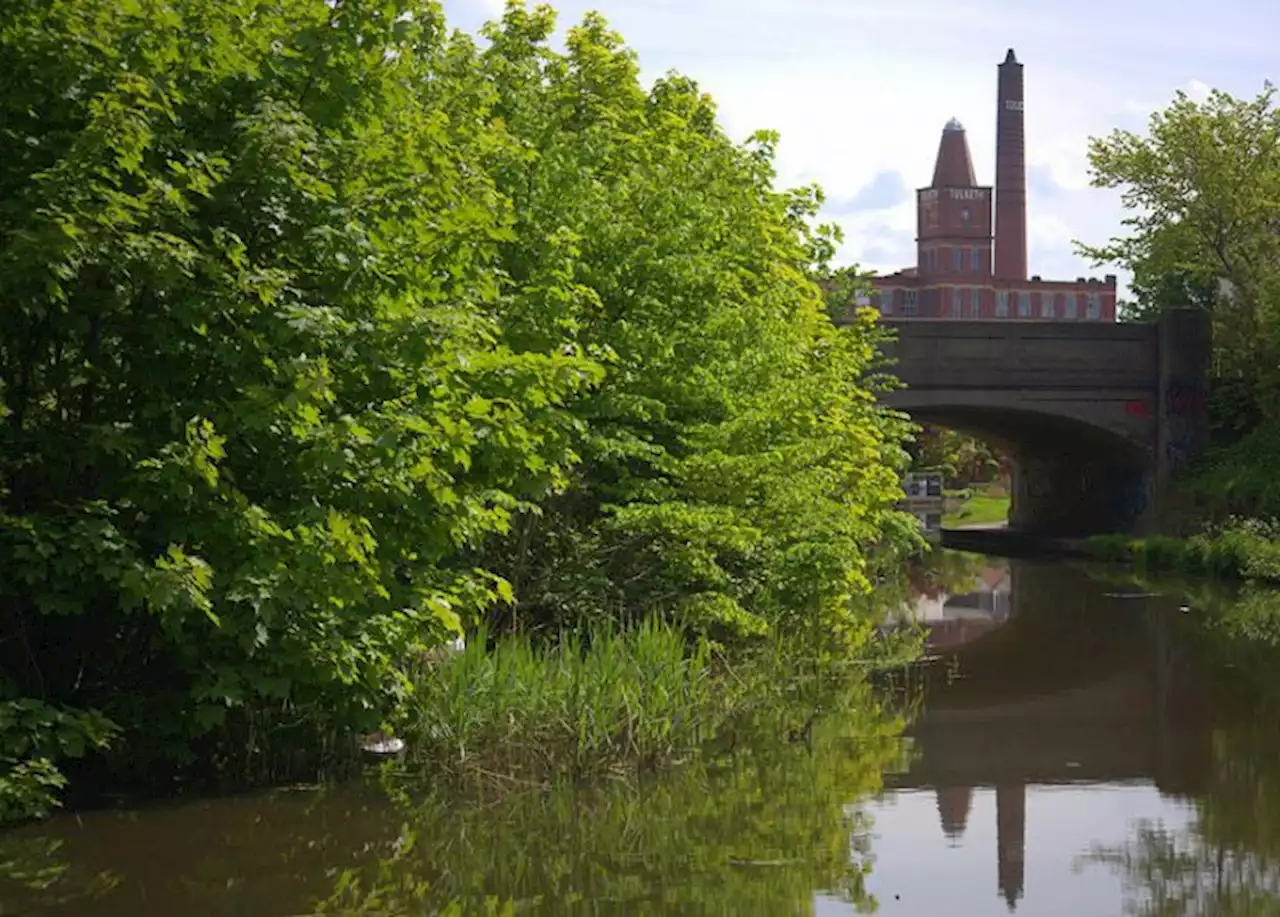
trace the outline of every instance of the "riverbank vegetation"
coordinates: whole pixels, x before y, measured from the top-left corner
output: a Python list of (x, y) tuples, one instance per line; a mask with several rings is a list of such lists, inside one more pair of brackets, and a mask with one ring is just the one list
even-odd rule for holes
[[(1206, 453), (1182, 471), (1177, 482), (1177, 512), (1163, 522), (1170, 535), (1201, 535), (1199, 547), (1138, 546), (1131, 553), (1177, 555), (1194, 566), (1244, 574), (1268, 566), (1276, 527), (1270, 520), (1280, 519), (1280, 487), (1273, 469), (1280, 443), (1280, 235), (1274, 231), (1280, 212), (1280, 121), (1273, 87), (1267, 85), (1255, 98), (1238, 98), (1216, 90), (1200, 101), (1179, 92), (1170, 106), (1152, 115), (1146, 135), (1120, 130), (1091, 142), (1090, 155), (1094, 186), (1121, 189), (1129, 234), (1101, 246), (1081, 246), (1082, 252), (1102, 263), (1118, 263), (1133, 272), (1132, 299), (1122, 311), (1126, 319), (1151, 320), (1170, 307), (1192, 307), (1210, 312), (1214, 334), (1208, 404), (1212, 440)], [(1202, 545), (1217, 537), (1230, 542), (1210, 552)], [(1260, 521), (1235, 525), (1232, 517), (1249, 517)], [(1256, 559), (1244, 561), (1241, 549)]]
[(178, 0), (162, 5), (90, 0), (19, 3), (0, 24), (0, 54), (15, 90), (0, 102), (0, 510), (0, 796), (32, 812), (54, 801), (60, 764), (90, 754), (71, 774), (80, 781), (175, 790), (192, 778), (291, 779), (315, 773), (318, 752), (351, 747), (353, 735), (408, 718), (416, 697), (444, 703), (411, 674), (412, 661), (461, 632), (596, 635), (656, 621), (678, 626), (689, 639), (739, 640), (815, 626), (856, 656), (874, 634), (865, 595), (902, 548), (917, 544), (912, 520), (896, 510), (908, 422), (877, 404), (879, 331), (868, 309), (836, 329), (820, 291), (839, 234), (815, 223), (821, 191), (775, 189), (773, 133), (735, 142), (718, 123), (714, 103), (689, 78), (671, 74), (643, 87), (635, 57), (595, 14), (552, 47), (553, 13), (516, 3), (477, 40), (450, 30), (433, 0), (362, 4), (322, 1)]
[[(826, 703), (814, 699), (823, 682), (847, 687), (877, 672), (903, 666), (918, 654), (919, 635), (909, 628), (884, 634), (873, 647), (853, 658), (832, 658), (819, 640), (770, 638), (728, 656), (722, 648), (701, 639), (691, 646), (683, 629), (652, 620), (626, 632), (598, 631), (586, 642), (571, 632), (551, 641), (535, 641), (527, 635), (506, 635), (487, 648), (483, 630), (467, 648), (422, 671), (402, 731), (413, 749), (409, 757), (454, 775), (529, 781), (545, 780), (552, 775), (596, 775), (609, 771), (645, 769), (694, 754), (753, 713), (767, 709), (782, 724), (786, 708), (826, 710)], [(777, 727), (785, 732), (804, 727), (802, 718)]]
[(1122, 535), (1094, 537), (1086, 540), (1085, 547), (1088, 554), (1098, 560), (1127, 563), (1155, 571), (1183, 571), (1224, 578), (1249, 580), (1280, 584), (1280, 526), (1247, 517), (1209, 525), (1203, 531), (1186, 538), (1158, 535), (1137, 539)]
[(415, 757), (514, 778), (559, 772), (579, 774), (599, 770), (626, 759), (650, 763), (695, 749), (716, 710), (712, 661), (709, 647), (703, 641), (690, 653), (683, 633), (670, 626), (650, 620), (627, 634), (597, 633), (586, 646), (575, 633), (548, 645), (539, 647), (527, 634), (504, 637), (490, 650), (481, 631), (465, 649), (422, 674), (403, 733), (410, 740)]
[[(19, 913), (75, 909), (80, 903), (128, 914), (149, 908), (168, 915), (198, 912), (225, 891), (225, 875), (237, 875), (231, 894), (293, 914), (449, 914), (574, 913), (586, 901), (607, 901), (611, 910), (729, 915), (804, 913), (815, 890), (874, 909), (869, 890), (871, 823), (868, 811), (889, 774), (906, 770), (913, 751), (900, 732), (914, 709), (905, 692), (876, 689), (852, 667), (820, 679), (812, 668), (792, 667), (743, 709), (681, 767), (585, 781), (568, 772), (423, 783), (415, 767), (390, 764), (372, 781), (209, 800), (197, 809), (219, 826), (191, 844), (191, 807), (161, 807), (134, 818), (101, 818), (0, 832), (0, 898)], [(155, 865), (155, 850), (169, 852), (153, 882), (137, 880)]]

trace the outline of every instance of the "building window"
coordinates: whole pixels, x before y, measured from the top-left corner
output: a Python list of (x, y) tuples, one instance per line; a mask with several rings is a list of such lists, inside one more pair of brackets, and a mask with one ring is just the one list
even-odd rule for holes
[(1053, 319), (1056, 317), (1055, 310), (1055, 298), (1056, 294), (1045, 292), (1040, 293), (1041, 307), (1040, 313), (1042, 319)]
[(917, 295), (917, 290), (904, 290), (904, 295), (903, 314), (913, 316), (918, 312)]
[(1073, 292), (1065, 293), (1064, 318), (1074, 320), (1078, 318), (1078, 311), (1077, 294)]
[(893, 314), (894, 308), (894, 294), (892, 289), (882, 289), (880, 292), (880, 310), (882, 314), (889, 315)]
[(964, 290), (961, 288), (953, 288), (952, 293), (952, 302), (951, 313), (953, 317), (959, 318), (963, 316)]
[(997, 290), (996, 295), (995, 314), (997, 318), (1005, 318), (1009, 317), (1009, 292), (1005, 290)]
[(1086, 309), (1086, 318), (1092, 320), (1096, 320), (1100, 318), (1100, 298), (1098, 294), (1094, 293), (1087, 294)]
[(974, 318), (979, 318), (981, 313), (980, 306), (980, 298), (981, 290), (975, 287), (970, 289), (970, 316)]
[(1018, 318), (1031, 318), (1031, 296), (1029, 292), (1025, 291), (1021, 291), (1018, 295)]
[(981, 249), (973, 249), (971, 252), (971, 270), (976, 273), (981, 271), (982, 263)]
[(954, 271), (959, 272), (963, 270), (963, 249), (957, 248), (952, 248), (952, 267)]

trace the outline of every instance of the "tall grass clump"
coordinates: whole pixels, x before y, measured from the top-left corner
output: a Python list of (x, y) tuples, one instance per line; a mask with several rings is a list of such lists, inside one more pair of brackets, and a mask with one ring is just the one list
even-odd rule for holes
[(570, 770), (581, 773), (605, 769), (625, 760), (643, 764), (677, 756), (699, 744), (703, 719), (714, 695), (710, 650), (704, 640), (691, 645), (681, 630), (658, 621), (647, 621), (630, 630), (598, 629), (583, 636), (571, 632), (542, 643), (526, 635), (505, 636), (491, 643), (486, 632), (477, 633), (460, 652), (422, 670), (405, 732), (419, 756), (452, 767), (490, 771), (506, 775)]

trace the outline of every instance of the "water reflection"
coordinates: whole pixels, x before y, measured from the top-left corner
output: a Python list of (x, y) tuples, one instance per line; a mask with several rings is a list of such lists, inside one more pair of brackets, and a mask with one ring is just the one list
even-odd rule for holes
[[(896, 706), (862, 680), (848, 683), (807, 734), (762, 713), (712, 755), (653, 780), (421, 796), (372, 786), (214, 801), (128, 813), (91, 813), (0, 836), (0, 915), (298, 914), (850, 914), (874, 910), (891, 915), (1280, 914), (1280, 594), (1223, 594), (1186, 584), (1118, 584), (1082, 567), (947, 554), (915, 573), (909, 612), (926, 630), (931, 660), (913, 673), (912, 688), (924, 701), (903, 728)], [(1189, 590), (1194, 614), (1179, 611)]]
[[(908, 771), (888, 777), (884, 804), (874, 813), (880, 827), (877, 866), (870, 888), (888, 890), (899, 877), (899, 868), (886, 862), (908, 807), (916, 855), (948, 894), (929, 906), (952, 907), (963, 900), (963, 913), (1073, 913), (1118, 912), (1121, 890), (1117, 878), (1070, 871), (1081, 848), (1123, 839), (1127, 824), (1098, 811), (1087, 824), (1096, 833), (1072, 836), (1058, 814), (1034, 819), (1039, 808), (1060, 806), (1065, 793), (1077, 812), (1103, 807), (1185, 821), (1178, 795), (1197, 792), (1209, 767), (1206, 758), (1209, 724), (1203, 679), (1185, 635), (1176, 634), (1178, 600), (1154, 596), (1135, 601), (1073, 566), (968, 557), (951, 561), (943, 584), (930, 572), (909, 612), (926, 627), (933, 656), (923, 674), (927, 701), (906, 732), (915, 749)], [(1111, 903), (1100, 912), (1061, 908), (1068, 886), (1073, 896), (1096, 885), (1095, 901)], [(958, 864), (969, 862), (978, 844), (993, 863), (995, 875), (984, 880)], [(923, 901), (887, 901), (885, 913), (927, 913)], [(1028, 869), (1027, 841), (1053, 853), (1052, 860)], [(926, 836), (918, 803), (931, 795), (936, 828)], [(974, 833), (975, 811), (980, 811), (981, 829)]]
[(816, 889), (860, 912), (874, 906), (865, 889), (868, 825), (859, 802), (878, 791), (884, 772), (902, 768), (901, 720), (882, 705), (865, 679), (823, 689), (822, 705), (831, 711), (803, 735), (764, 711), (721, 751), (650, 781), (618, 780), (595, 786), (513, 787), (421, 796), (369, 787), (322, 793), (282, 793), (130, 813), (97, 813), (0, 836), (0, 863), (16, 854), (52, 853), (61, 875), (6, 890), (11, 912), (57, 915), (216, 914), (241, 915), (487, 913), (791, 914), (808, 912)]
[(1010, 561), (999, 558), (983, 558), (951, 552), (941, 552), (931, 558), (933, 564), (916, 571), (914, 594), (905, 610), (907, 618), (924, 627), (926, 647), (933, 653), (958, 647), (1003, 624), (1012, 611), (1012, 582)]

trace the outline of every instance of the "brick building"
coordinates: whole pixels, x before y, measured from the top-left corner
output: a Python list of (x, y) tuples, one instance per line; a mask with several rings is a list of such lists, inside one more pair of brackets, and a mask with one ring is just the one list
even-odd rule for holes
[(874, 303), (882, 314), (895, 320), (917, 318), (1013, 320), (1115, 321), (1117, 277), (1055, 281), (1028, 275), (1023, 66), (1010, 48), (998, 71), (998, 102), (995, 187), (977, 184), (964, 128), (954, 117), (943, 129), (931, 185), (917, 190), (917, 265), (873, 279), (877, 290)]

